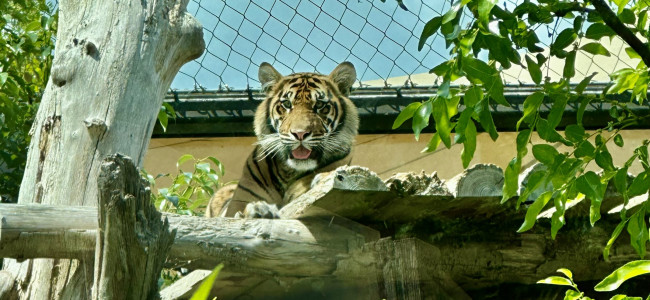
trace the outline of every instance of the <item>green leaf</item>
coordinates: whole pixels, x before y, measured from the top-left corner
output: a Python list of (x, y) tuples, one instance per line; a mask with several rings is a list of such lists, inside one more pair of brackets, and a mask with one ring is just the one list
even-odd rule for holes
[(588, 297), (583, 297), (583, 293), (581, 293), (575, 290), (571, 289), (567, 289), (565, 293), (565, 295), (564, 300), (591, 300), (586, 298)]
[(196, 169), (201, 171), (205, 173), (210, 173), (211, 169), (210, 164), (208, 163), (199, 163), (195, 165), (195, 167)]
[[(428, 126), (431, 113), (432, 109), (432, 100), (430, 100), (425, 102), (418, 108), (413, 117), (412, 129), (415, 135), (415, 139), (419, 141), (419, 136), (422, 130), (423, 129)], [(434, 98), (434, 102), (437, 98)]]
[(492, 9), (496, 3), (496, 0), (479, 0), (478, 3), (478, 15), (479, 27), (485, 31), (489, 31), (488, 26), (490, 15), (490, 13)]
[(568, 279), (573, 280), (572, 273), (569, 269), (563, 268), (561, 268), (556, 271), (559, 272), (565, 275)]
[(517, 195), (518, 183), (518, 179), (521, 167), (521, 162), (515, 157), (510, 161), (508, 165), (504, 171), (504, 185), (502, 189), (502, 195), (501, 204), (505, 203), (509, 199)]
[(478, 80), (483, 83), (485, 88), (488, 93), (496, 102), (505, 106), (509, 106), (509, 104), (505, 98), (503, 92), (503, 83), (499, 73), (495, 68), (480, 60), (469, 57), (464, 57), (462, 67), (470, 80)]
[(626, 24), (630, 24), (632, 25), (636, 23), (636, 18), (635, 14), (632, 10), (623, 7), (625, 7), (626, 6), (619, 6), (619, 11), (618, 16), (621, 21), (622, 22)]
[(484, 99), (480, 104), (475, 107), (475, 111), (479, 116), (479, 121), (484, 130), (489, 133), (492, 140), (497, 141), (498, 135), (489, 106), (487, 99)]
[(629, 218), (628, 223), (627, 229), (630, 239), (631, 244), (641, 258), (644, 258), (646, 251), (646, 246), (648, 239), (648, 230), (647, 226), (645, 222), (645, 207), (643, 207), (635, 213)]
[(602, 292), (607, 291), (612, 291), (616, 289), (624, 282), (629, 279), (637, 276), (646, 274), (650, 273), (650, 260), (638, 260), (627, 263), (623, 266), (619, 268), (605, 278), (595, 286), (594, 290)]
[(472, 108), (483, 99), (483, 93), (482, 89), (478, 86), (472, 86), (471, 88), (466, 91), (464, 96), (463, 99), (464, 105), (468, 108)]
[(616, 33), (608, 26), (602, 23), (595, 23), (591, 25), (590, 25), (586, 32), (585, 37), (591, 39), (595, 40), (599, 40), (603, 37), (606, 36), (610, 37), (616, 35)]
[[(627, 197), (627, 195), (628, 173), (627, 175), (628, 168), (626, 165), (624, 168), (618, 169), (614, 177), (613, 176), (615, 186), (617, 191), (625, 197), (623, 198)], [(624, 203), (627, 204), (627, 202)]]
[(0, 87), (2, 87), (6, 81), (8, 77), (8, 73), (6, 72), (0, 72)]
[(557, 94), (553, 96), (555, 97), (554, 102), (552, 107), (547, 118), (548, 124), (554, 130), (559, 124), (562, 118), (562, 116), (565, 111), (566, 106), (569, 99), (563, 94)]
[(540, 162), (548, 166), (552, 165), (556, 156), (560, 154), (558, 152), (553, 146), (546, 144), (537, 144), (532, 147), (532, 151), (535, 158)]
[(219, 264), (219, 265), (215, 267), (209, 276), (204, 280), (196, 291), (189, 300), (205, 300), (209, 298), (210, 293), (220, 271), (223, 267), (223, 264)]
[(437, 75), (438, 76), (442, 76), (446, 74), (453, 66), (453, 61), (446, 61), (442, 63), (441, 63), (429, 71), (429, 73), (433, 73)]
[(456, 125), (455, 130), (456, 133), (454, 137), (454, 142), (460, 144), (460, 143), (464, 143), (465, 139), (466, 132), (466, 128), (468, 125), (474, 112), (473, 111), (469, 109), (465, 109), (460, 115), (460, 116)]
[(575, 41), (577, 39), (577, 35), (574, 31), (573, 28), (566, 28), (557, 36), (555, 40), (551, 46), (551, 52), (561, 50), (565, 48)]
[(456, 0), (450, 9), (443, 15), (442, 20), (442, 24), (448, 23), (449, 22), (455, 18), (456, 18), (458, 12), (461, 10), (465, 3), (464, 2), (460, 0)]
[(603, 250), (603, 256), (605, 260), (605, 261), (609, 261), (608, 256), (609, 258), (609, 252), (614, 243), (622, 231), (626, 224), (628, 220), (623, 218), (617, 226), (613, 232), (604, 249)]
[(569, 52), (567, 56), (566, 55), (565, 64), (563, 70), (563, 77), (566, 78), (571, 78), (576, 75), (575, 74), (575, 68), (576, 50), (574, 50)]
[(596, 148), (588, 141), (586, 140), (579, 144), (574, 153), (575, 157), (578, 158), (586, 157), (593, 158), (595, 155)]
[[(462, 55), (471, 55), (472, 53), (472, 46), (474, 42), (478, 32), (478, 30), (474, 29), (476, 30), (472, 30), (467, 34), (462, 37), (459, 42), (459, 46)], [(489, 1), (487, 0), (480, 0), (483, 1)]]
[(415, 113), (420, 107), (423, 104), (420, 102), (413, 102), (404, 108), (397, 117), (393, 124), (392, 128), (393, 130), (398, 128), (407, 120), (412, 118)]
[(418, 51), (422, 50), (428, 38), (437, 32), (440, 27), (442, 23), (442, 16), (438, 16), (433, 18), (425, 24), (424, 28), (421, 34), (418, 45)]
[(632, 182), (628, 188), (627, 192), (629, 197), (633, 197), (636, 196), (641, 195), (647, 192), (650, 186), (650, 178), (649, 171), (644, 171), (637, 175)]
[(603, 46), (599, 43), (593, 42), (584, 45), (580, 47), (580, 49), (594, 55), (601, 55), (608, 56), (609, 58), (610, 54), (609, 51)]
[(615, 168), (613, 164), (612, 156), (611, 155), (608, 151), (606, 147), (602, 147), (597, 153), (595, 158), (597, 165), (607, 171), (613, 171)]
[(563, 140), (562, 136), (552, 127), (550, 126), (548, 121), (542, 118), (539, 118), (536, 126), (538, 135), (543, 139), (548, 142), (555, 143)]
[(647, 26), (648, 16), (648, 11), (649, 10), (645, 9), (641, 11), (640, 11), (638, 15), (639, 15), (638, 21), (636, 25), (636, 29), (639, 30), (645, 30), (646, 26)]
[(432, 111), (428, 112), (434, 116), (436, 132), (439, 133), (441, 139), (447, 148), (451, 148), (451, 140), (450, 136), (452, 127), (448, 113), (446, 99), (441, 97), (436, 97), (431, 104)]
[(581, 99), (580, 105), (576, 114), (577, 123), (578, 125), (582, 125), (582, 121), (586, 108), (589, 103), (593, 98), (591, 97), (584, 97), (583, 95), (582, 101)]
[(625, 146), (625, 142), (623, 142), (623, 137), (619, 134), (618, 134), (614, 136), (614, 144), (616, 144), (616, 146), (623, 147), (624, 144)]
[(581, 32), (582, 26), (584, 22), (584, 18), (582, 16), (578, 16), (574, 19), (573, 28), (575, 32)]
[(214, 157), (210, 156), (208, 156), (207, 159), (211, 161), (216, 165), (219, 170), (220, 174), (223, 175), (225, 174), (225, 170), (223, 165), (219, 160)]
[(597, 73), (595, 72), (589, 76), (585, 77), (576, 87), (574, 90), (576, 93), (581, 94), (583, 93), (585, 89)]
[(436, 132), (432, 137), (425, 148), (421, 151), (421, 153), (430, 152), (432, 152), (436, 150), (440, 144), (441, 142), (440, 135)]
[(476, 149), (476, 137), (477, 133), (476, 128), (473, 121), (470, 120), (467, 124), (465, 131), (465, 137), (464, 146), (463, 150), (461, 154), (461, 158), (463, 163), (463, 168), (467, 168), (473, 157)]
[[(551, 198), (553, 191), (547, 191), (542, 194), (528, 207), (525, 218), (524, 222), (521, 226), (517, 231), (519, 233), (527, 231), (533, 227), (537, 219), (537, 217), (541, 211), (546, 205)], [(541, 281), (537, 283), (542, 283)], [(548, 279), (553, 277), (549, 277)]]
[(527, 97), (524, 101), (524, 111), (523, 115), (519, 120), (516, 125), (516, 130), (519, 130), (520, 124), (524, 121), (532, 125), (531, 117), (535, 115), (537, 112), (544, 99), (544, 93), (537, 91)]
[(568, 279), (563, 277), (557, 276), (551, 276), (547, 278), (539, 281), (536, 283), (541, 284), (559, 285), (562, 286), (573, 286), (573, 283)]
[(585, 173), (576, 179), (576, 186), (577, 190), (591, 200), (590, 213), (590, 218), (592, 227), (596, 221), (600, 218), (600, 205), (604, 196), (606, 188), (606, 184), (602, 184), (598, 175), (592, 171), (590, 171)]
[(525, 55), (525, 57), (527, 65), (528, 70), (532, 80), (537, 84), (540, 84), (542, 77), (542, 73), (538, 64), (532, 59), (527, 55)]
[(517, 158), (522, 159), (527, 153), (527, 145), (530, 139), (532, 132), (530, 129), (526, 129), (519, 132), (516, 138), (517, 154)]
[(166, 130), (168, 123), (168, 117), (167, 112), (164, 107), (161, 106), (161, 109), (159, 110), (158, 117), (157, 117), (160, 124), (163, 130), (163, 132), (166, 132)]
[(176, 168), (178, 168), (185, 162), (189, 160), (196, 160), (193, 155), (189, 154), (184, 154), (186, 155), (183, 155), (178, 159), (176, 164)]
[(565, 129), (565, 135), (568, 140), (577, 143), (584, 141), (586, 137), (588, 137), (583, 127), (579, 125), (571, 124), (572, 125), (568, 125)]

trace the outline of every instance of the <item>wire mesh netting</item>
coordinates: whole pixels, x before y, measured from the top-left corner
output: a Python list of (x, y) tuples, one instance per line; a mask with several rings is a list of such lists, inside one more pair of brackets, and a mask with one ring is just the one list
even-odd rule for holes
[[(194, 15), (203, 26), (206, 51), (200, 58), (185, 65), (171, 86), (177, 90), (225, 90), (258, 89), (260, 85), (257, 79), (258, 66), (265, 61), (270, 63), (283, 74), (315, 71), (326, 74), (342, 61), (351, 61), (357, 69), (359, 86), (433, 86), (437, 84), (435, 76), (427, 74), (430, 69), (449, 58), (449, 52), (441, 35), (437, 34), (428, 39), (422, 51), (417, 50), (419, 37), (427, 21), (447, 11), (451, 5), (451, 1), (403, 1), (408, 10), (401, 9), (396, 1), (330, 0), (313, 0), (291, 1), (287, 0), (221, 1), (191, 0), (188, 6), (188, 12)], [(597, 60), (589, 53), (581, 52), (576, 59), (576, 81), (595, 72), (600, 73), (593, 80), (603, 82), (608, 81), (607, 74), (616, 69), (636, 66), (637, 61), (630, 59), (625, 52), (626, 45), (619, 39), (602, 41), (612, 55), (608, 57), (599, 56)], [(562, 29), (572, 26), (571, 19), (559, 19), (552, 24), (536, 25), (536, 31), (541, 41), (541, 46), (547, 49), (552, 40)], [(524, 67), (515, 65), (502, 75), (507, 84), (533, 83)], [(551, 58), (544, 66), (545, 75), (554, 79), (562, 77), (563, 61)], [(498, 5), (507, 10), (512, 10), (518, 5), (517, 1), (506, 1)], [(464, 15), (466, 23), (473, 19), (470, 15)], [(488, 53), (481, 53), (479, 57), (486, 58)]]

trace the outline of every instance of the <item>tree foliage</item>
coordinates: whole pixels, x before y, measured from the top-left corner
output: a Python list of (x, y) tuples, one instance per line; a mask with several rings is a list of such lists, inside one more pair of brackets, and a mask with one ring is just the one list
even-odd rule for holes
[[(422, 103), (411, 104), (401, 112), (393, 126), (397, 127), (410, 118), (416, 139), (424, 128), (430, 126), (429, 119), (434, 118), (435, 133), (423, 151), (435, 151), (442, 143), (449, 149), (453, 143), (465, 145), (461, 157), (464, 167), (468, 166), (475, 152), (477, 127), (488, 133), (494, 141), (498, 138), (490, 108), (497, 105), (510, 106), (503, 94), (502, 71), (517, 65), (527, 69), (537, 89), (524, 100), (522, 116), (517, 124), (516, 155), (506, 168), (502, 202), (517, 201), (517, 207), (538, 187), (552, 186), (529, 206), (525, 220), (519, 231), (523, 232), (533, 227), (539, 213), (545, 208), (555, 207), (550, 229), (553, 239), (564, 224), (567, 201), (590, 201), (590, 220), (592, 225), (600, 219), (600, 210), (607, 184), (613, 184), (627, 203), (631, 197), (646, 194), (650, 186), (650, 166), (648, 158), (648, 140), (644, 141), (621, 167), (614, 165), (608, 147), (625, 146), (620, 131), (650, 116), (635, 114), (630, 105), (647, 105), (648, 69), (650, 62), (650, 47), (640, 39), (648, 40), (648, 13), (650, 2), (613, 1), (612, 6), (603, 0), (578, 1), (542, 0), (534, 2), (526, 0), (508, 10), (493, 0), (457, 0), (444, 15), (435, 16), (425, 25), (420, 38), (419, 49), (423, 49), (427, 39), (437, 33), (443, 35), (451, 58), (430, 70), (443, 79), (436, 96)], [(627, 44), (626, 53), (632, 58), (642, 59), (636, 67), (612, 70), (610, 84), (598, 95), (584, 92), (594, 75), (576, 79), (575, 62), (578, 51), (598, 56), (612, 55), (599, 41), (619, 36)], [(650, 213), (650, 201), (646, 198), (645, 202), (631, 213), (623, 209), (620, 214), (621, 222), (602, 252), (606, 260), (611, 246), (623, 230), (627, 229), (632, 244), (641, 258), (645, 256), (648, 239), (648, 217)], [(604, 103), (612, 117), (607, 126), (588, 133), (581, 122), (585, 110), (590, 103)], [(516, 201), (519, 175), (524, 157), (531, 155), (546, 167), (531, 174), (528, 184)], [(551, 59), (564, 62), (562, 78), (555, 80), (542, 76)], [(563, 135), (557, 130), (566, 108), (570, 104), (577, 107), (576, 123), (566, 126)], [(548, 48), (542, 47), (536, 28), (546, 24), (553, 28), (552, 39)], [(628, 168), (638, 161), (644, 170), (628, 181)], [(571, 148), (569, 152), (560, 152), (552, 145), (559, 143)], [(587, 167), (596, 164), (603, 173), (588, 172)], [(459, 78), (466, 78), (470, 86), (454, 84)], [(560, 18), (569, 21), (572, 26), (558, 27)], [(543, 142), (533, 145), (531, 139), (536, 133)], [(549, 113), (542, 113), (539, 108), (544, 104), (550, 106)]]
[(54, 42), (54, 34), (57, 24), (57, 15), (53, 6), (48, 6), (44, 0), (0, 1), (0, 158), (0, 195), (4, 201), (15, 201), (25, 167), (27, 150), (29, 143), (29, 131), (39, 103), (48, 79), (53, 56)]
[[(197, 159), (193, 156), (189, 154), (183, 154), (177, 161), (176, 166), (178, 170), (177, 174), (173, 176), (170, 174), (159, 174), (154, 176), (141, 169), (142, 176), (149, 182), (152, 194), (151, 198), (160, 211), (171, 212), (186, 215), (202, 215), (210, 199), (215, 192), (224, 185), (222, 178), (225, 173), (224, 166), (219, 160), (211, 156), (201, 159)], [(166, 178), (172, 181), (170, 186), (158, 188), (156, 193), (154, 190), (157, 184), (156, 181), (162, 178)], [(181, 167), (192, 161), (193, 171), (191, 172), (182, 171)]]

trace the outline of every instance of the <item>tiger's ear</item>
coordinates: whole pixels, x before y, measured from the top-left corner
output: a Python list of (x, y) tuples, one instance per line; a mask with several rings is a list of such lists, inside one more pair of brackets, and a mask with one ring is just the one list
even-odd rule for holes
[(349, 94), (350, 89), (356, 80), (356, 72), (355, 68), (352, 63), (348, 62), (343, 62), (336, 67), (329, 76), (334, 83), (338, 85), (339, 91), (345, 95)]
[(272, 66), (268, 62), (263, 62), (260, 66), (258, 73), (258, 77), (260, 82), (262, 86), (262, 91), (268, 90), (268, 88), (279, 81), (283, 76)]

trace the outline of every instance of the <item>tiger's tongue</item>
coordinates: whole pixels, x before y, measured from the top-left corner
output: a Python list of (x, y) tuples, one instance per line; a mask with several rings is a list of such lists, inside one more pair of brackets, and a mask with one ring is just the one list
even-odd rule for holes
[(299, 159), (308, 159), (312, 151), (302, 146), (299, 146), (299, 147), (291, 151), (294, 158)]

